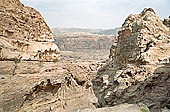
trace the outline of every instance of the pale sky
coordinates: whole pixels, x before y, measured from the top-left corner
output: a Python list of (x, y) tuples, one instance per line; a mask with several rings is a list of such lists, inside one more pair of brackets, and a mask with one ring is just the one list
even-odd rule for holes
[(58, 27), (72, 27), (77, 28), (75, 27), (82, 28), (93, 28), (112, 29), (110, 28), (120, 27), (123, 23), (125, 19), (129, 14), (136, 13), (140, 13), (145, 7), (149, 7), (153, 8), (158, 16), (162, 19), (168, 17), (170, 14), (170, 0), (21, 0), (22, 3), (27, 6), (30, 6), (38, 10), (42, 15), (45, 19), (47, 23), (51, 28)]

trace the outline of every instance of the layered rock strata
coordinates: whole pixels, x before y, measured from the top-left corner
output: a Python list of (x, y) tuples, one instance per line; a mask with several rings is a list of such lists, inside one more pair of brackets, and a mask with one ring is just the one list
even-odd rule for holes
[(24, 60), (36, 60), (49, 61), (58, 60), (59, 58), (59, 50), (56, 44), (54, 44), (54, 39), (52, 33), (50, 29), (43, 18), (39, 12), (34, 9), (33, 8), (24, 6), (19, 0), (1, 0), (0, 3), (0, 60), (10, 60), (16, 58), (20, 58)]
[(115, 40), (115, 36), (111, 35), (101, 35), (88, 33), (84, 33), (78, 32), (80, 33), (71, 33), (65, 34), (55, 35), (55, 42), (56, 42), (58, 46), (61, 51), (71, 51), (75, 52), (77, 51), (79, 52), (87, 50), (91, 51), (94, 50), (108, 50), (112, 44)]

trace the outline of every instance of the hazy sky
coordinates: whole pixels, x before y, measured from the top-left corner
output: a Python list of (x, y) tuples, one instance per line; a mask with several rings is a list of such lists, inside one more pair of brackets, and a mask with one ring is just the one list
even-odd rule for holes
[(25, 5), (30, 6), (36, 9), (41, 12), (47, 23), (51, 28), (58, 27), (69, 27), (90, 28), (104, 28), (106, 29), (113, 28), (121, 26), (127, 16), (132, 13), (140, 13), (145, 7), (149, 7), (153, 8), (158, 16), (162, 19), (169, 16), (170, 14), (170, 0), (21, 0)]

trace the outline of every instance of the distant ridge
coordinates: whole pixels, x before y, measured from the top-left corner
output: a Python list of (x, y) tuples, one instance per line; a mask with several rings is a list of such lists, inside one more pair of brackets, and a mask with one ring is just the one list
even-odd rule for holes
[(110, 29), (102, 30), (97, 32), (93, 32), (96, 34), (105, 35), (117, 35), (120, 29), (120, 27), (116, 27), (118, 28)]
[(53, 35), (54, 34), (58, 34), (69, 33), (84, 32), (95, 34), (106, 35), (117, 35), (117, 34), (120, 29), (120, 27), (119, 27), (112, 29), (92, 29), (78, 28), (63, 28), (55, 27), (57, 28), (52, 28)]

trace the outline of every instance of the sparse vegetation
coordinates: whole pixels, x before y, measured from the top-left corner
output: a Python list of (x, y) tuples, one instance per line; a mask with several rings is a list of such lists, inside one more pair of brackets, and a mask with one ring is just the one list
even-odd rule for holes
[(13, 62), (15, 63), (14, 68), (12, 73), (13, 77), (16, 73), (15, 72), (18, 66), (18, 63), (22, 62), (21, 61), (21, 59), (22, 57), (17, 58), (17, 57), (13, 58), (10, 60), (15, 61)]
[(15, 64), (17, 64), (21, 62), (21, 58), (15, 58), (13, 59)]
[(143, 112), (149, 112), (147, 109), (143, 108), (141, 108), (140, 111)]
[(43, 67), (43, 62), (41, 61), (39, 61), (39, 67)]

